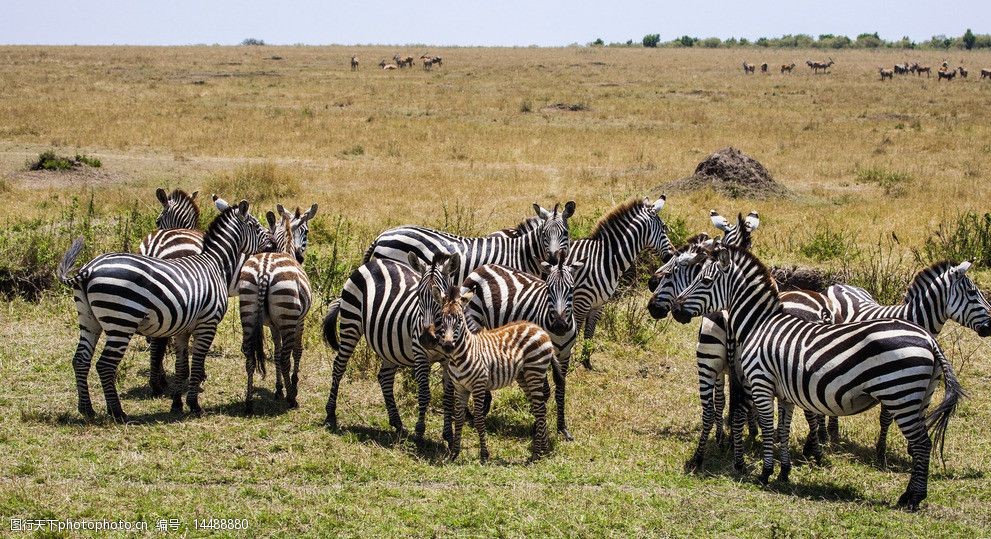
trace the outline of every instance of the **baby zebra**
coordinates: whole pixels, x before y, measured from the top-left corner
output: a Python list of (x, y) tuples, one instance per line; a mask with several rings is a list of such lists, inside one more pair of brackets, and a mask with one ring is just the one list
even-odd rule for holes
[(546, 424), (546, 406), (549, 390), (547, 371), (554, 359), (554, 347), (549, 334), (533, 323), (517, 322), (491, 330), (483, 330), (477, 333), (470, 332), (463, 307), (472, 299), (472, 292), (461, 293), (458, 287), (452, 285), (444, 296), (436, 289), (432, 290), (435, 301), (441, 304), (441, 314), (438, 326), (436, 350), (447, 360), (447, 371), (455, 393), (454, 418), (454, 431), (450, 446), (451, 460), (457, 459), (461, 449), (461, 437), (468, 397), (472, 396), (474, 408), (474, 425), (478, 433), (480, 461), (484, 462), (489, 458), (485, 430), (485, 398), (487, 392), (505, 387), (516, 379), (528, 399), (535, 419), (533, 430), (532, 460), (536, 460), (549, 451), (549, 441)]
[[(172, 412), (182, 412), (182, 386), (188, 382), (187, 404), (194, 414), (202, 414), (198, 401), (199, 384), (205, 377), (204, 360), (215, 336), (217, 326), (228, 308), (228, 292), (238, 277), (245, 257), (270, 246), (271, 236), (248, 211), (248, 202), (242, 200), (237, 206), (228, 208), (215, 219), (205, 234), (203, 252), (197, 255), (166, 260), (126, 253), (106, 254), (96, 258), (71, 275), (70, 271), (83, 246), (82, 238), (76, 239), (57, 268), (59, 281), (73, 288), (80, 331), (79, 343), (72, 362), (76, 378), (79, 412), (90, 417), (95, 416), (90, 399), (87, 379), (95, 346), (101, 334), (107, 332), (106, 343), (96, 367), (100, 377), (109, 413), (117, 422), (127, 422), (116, 389), (117, 367), (135, 333), (160, 339), (176, 336), (177, 372), (180, 384), (173, 392)], [(191, 373), (187, 354), (190, 336), (193, 340)]]
[[(246, 359), (247, 386), (245, 400), (245, 414), (252, 414), (253, 377), (256, 370), (265, 375), (264, 326), (271, 328), (274, 348), (273, 359), (276, 369), (276, 398), (283, 398), (283, 380), (287, 386), (286, 395), (287, 403), (292, 408), (297, 408), (298, 375), (302, 352), (302, 337), (306, 315), (312, 303), (310, 283), (301, 265), (306, 247), (307, 222), (317, 213), (316, 203), (303, 215), (297, 207), (295, 218), (281, 204), (277, 207), (282, 217), (278, 227), (275, 216), (271, 211), (266, 214), (272, 235), (275, 239), (277, 252), (261, 253), (250, 257), (242, 268), (238, 285), (240, 299), (239, 312), (242, 325), (242, 350)], [(291, 356), (294, 360), (291, 377), (289, 371)]]
[[(778, 290), (766, 267), (751, 253), (732, 247), (716, 246), (691, 284), (674, 301), (677, 321), (725, 309), (739, 345), (739, 364), (757, 409), (762, 432), (763, 466), (759, 481), (766, 484), (774, 470), (773, 401), (776, 395), (784, 402), (777, 436), (787, 441), (794, 406), (820, 414), (853, 416), (879, 403), (887, 408), (906, 439), (914, 465), (908, 487), (896, 503), (913, 511), (926, 498), (930, 455), (934, 445), (929, 431), (933, 431), (937, 447), (942, 448), (949, 421), (964, 393), (950, 364), (933, 337), (913, 323), (892, 319), (833, 324), (809, 322), (783, 312)], [(930, 415), (925, 413), (941, 374), (945, 391), (943, 400)], [(780, 444), (781, 481), (787, 481), (791, 467), (788, 443)], [(734, 455), (738, 468), (743, 466), (742, 440), (734, 430)]]

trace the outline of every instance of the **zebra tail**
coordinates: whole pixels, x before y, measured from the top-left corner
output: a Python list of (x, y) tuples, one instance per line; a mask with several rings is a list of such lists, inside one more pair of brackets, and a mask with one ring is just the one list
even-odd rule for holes
[(377, 240), (372, 242), (370, 246), (366, 250), (362, 259), (362, 264), (368, 263), (372, 259), (373, 253), (377, 246)]
[(340, 344), (337, 329), (341, 303), (341, 299), (339, 298), (331, 302), (329, 306), (329, 310), (323, 321), (323, 336), (326, 343), (335, 351), (339, 351)]
[(267, 376), (267, 372), (265, 364), (266, 356), (264, 349), (264, 315), (267, 310), (268, 304), (268, 288), (269, 282), (265, 275), (261, 275), (259, 280), (256, 307), (255, 317), (252, 325), (250, 338), (252, 343), (253, 353), (255, 357), (255, 371), (261, 375), (263, 379)]
[(86, 274), (83, 272), (78, 272), (70, 277), (69, 274), (84, 245), (84, 239), (80, 236), (75, 239), (63, 257), (58, 266), (57, 271), (57, 275), (60, 282), (69, 287), (73, 287), (85, 278)]
[(953, 371), (952, 366), (939, 346), (934, 342), (934, 352), (941, 368), (944, 380), (944, 395), (943, 399), (933, 412), (926, 419), (927, 428), (931, 433), (933, 440), (932, 451), (939, 449), (939, 456), (945, 467), (944, 446), (946, 433), (950, 418), (954, 413), (961, 398), (967, 397)]

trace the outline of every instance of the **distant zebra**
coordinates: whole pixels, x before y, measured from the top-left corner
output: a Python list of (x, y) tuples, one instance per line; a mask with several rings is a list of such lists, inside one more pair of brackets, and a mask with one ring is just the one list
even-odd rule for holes
[[(573, 242), (568, 252), (567, 264), (584, 261), (585, 267), (575, 284), (573, 307), (576, 326), (586, 340), (594, 338), (596, 324), (605, 304), (616, 292), (621, 278), (631, 267), (645, 249), (652, 249), (664, 259), (670, 255), (673, 249), (667, 234), (667, 227), (658, 214), (665, 204), (666, 196), (662, 195), (656, 201), (632, 199), (614, 208), (597, 222), (588, 237)], [(590, 354), (583, 354), (582, 362), (587, 369), (591, 369)]]
[(351, 71), (357, 71), (359, 68), (359, 61), (356, 55), (352, 55), (350, 64), (351, 68)]
[[(834, 322), (849, 322), (890, 318), (908, 321), (922, 328), (934, 337), (938, 335), (947, 321), (951, 320), (974, 331), (981, 337), (991, 337), (991, 305), (966, 273), (971, 266), (971, 262), (964, 262), (958, 265), (948, 262), (939, 262), (919, 272), (909, 286), (903, 303), (899, 305), (879, 306), (863, 289), (842, 285), (834, 285), (827, 290)], [(885, 459), (887, 434), (892, 418), (888, 410), (881, 406), (880, 431), (876, 446), (876, 457), (878, 464), (883, 464)], [(829, 432), (834, 441), (838, 441), (838, 425), (835, 417), (830, 417)]]
[(524, 321), (536, 324), (549, 333), (554, 344), (556, 354), (552, 372), (555, 384), (555, 398), (557, 406), (557, 429), (567, 441), (574, 440), (566, 425), (565, 408), (566, 377), (569, 370), (570, 360), (577, 334), (573, 313), (573, 297), (575, 276), (581, 272), (582, 262), (567, 264), (565, 253), (559, 250), (557, 263), (545, 265), (546, 279), (542, 280), (530, 274), (497, 265), (485, 265), (472, 272), (461, 286), (474, 294), (465, 309), (470, 327), (474, 330), (499, 327), (513, 322)]
[[(127, 422), (116, 389), (117, 367), (133, 335), (137, 334), (159, 338), (176, 337), (178, 387), (173, 390), (173, 413), (182, 412), (182, 390), (188, 379), (187, 405), (194, 414), (201, 414), (197, 393), (205, 374), (204, 358), (213, 341), (218, 324), (227, 310), (229, 290), (238, 277), (243, 255), (251, 255), (272, 242), (270, 235), (248, 211), (248, 201), (221, 212), (205, 233), (203, 253), (197, 255), (167, 260), (126, 253), (100, 255), (70, 276), (69, 273), (83, 245), (81, 237), (74, 242), (59, 265), (58, 276), (62, 283), (73, 288), (80, 329), (79, 343), (73, 359), (80, 413), (90, 417), (95, 416), (89, 396), (87, 378), (95, 345), (101, 333), (106, 332), (107, 341), (96, 366), (103, 388), (109, 413), (117, 422)], [(190, 336), (193, 340), (191, 373), (187, 354)]]
[(457, 253), (461, 262), (458, 272), (452, 276), (454, 282), (460, 283), (475, 269), (485, 264), (499, 264), (537, 275), (541, 272), (541, 261), (551, 261), (554, 254), (561, 249), (568, 249), (570, 242), (568, 220), (575, 212), (575, 202), (567, 202), (562, 212), (556, 204), (553, 210), (547, 210), (534, 203), (533, 209), (541, 220), (539, 228), (529, 228), (525, 233), (513, 236), (505, 235), (478, 237), (464, 237), (424, 227), (410, 225), (394, 228), (381, 233), (366, 251), (363, 262), (375, 259), (395, 260), (406, 264), (410, 252), (424, 261), (432, 261), (437, 254), (449, 255)]
[[(345, 282), (340, 298), (332, 302), (323, 323), (323, 338), (337, 353), (333, 364), (332, 383), (327, 403), (325, 424), (331, 429), (337, 429), (337, 401), (340, 383), (350, 358), (363, 335), (371, 349), (382, 361), (378, 377), (391, 426), (400, 434), (405, 432), (393, 395), (395, 372), (401, 367), (412, 367), (417, 385), (418, 417), (415, 433), (416, 440), (421, 442), (425, 429), (425, 418), (430, 393), (428, 376), (431, 362), (437, 360), (431, 353), (434, 340), (434, 326), (440, 315), (440, 306), (434, 299), (431, 289), (447, 290), (462, 265), (458, 255), (437, 254), (427, 266), (413, 252), (408, 257), (409, 265), (391, 260), (373, 259), (358, 267)], [(450, 441), (451, 429), (448, 412), (453, 404), (445, 402), (444, 438)]]
[[(253, 377), (256, 370), (265, 375), (264, 326), (271, 328), (273, 344), (273, 362), (276, 367), (276, 398), (283, 398), (283, 380), (286, 386), (286, 400), (291, 408), (297, 408), (298, 375), (302, 352), (302, 337), (306, 315), (312, 303), (312, 295), (309, 279), (301, 265), (305, 254), (309, 220), (317, 213), (316, 203), (303, 215), (298, 207), (294, 216), (279, 204), (278, 209), (282, 219), (279, 223), (272, 212), (267, 212), (267, 218), (277, 251), (257, 254), (249, 258), (242, 268), (238, 284), (239, 311), (242, 328), (242, 350), (246, 359), (247, 384), (245, 402), (245, 414), (252, 414)], [(294, 359), (291, 377), (289, 372), (290, 358)]]
[(443, 297), (440, 291), (432, 289), (435, 301), (441, 305), (441, 315), (439, 319), (436, 348), (446, 360), (446, 370), (455, 394), (454, 411), (454, 430), (450, 445), (451, 460), (456, 459), (461, 450), (461, 437), (468, 397), (472, 396), (474, 408), (474, 425), (479, 437), (480, 459), (483, 463), (489, 458), (485, 427), (486, 409), (485, 404), (487, 392), (518, 382), (529, 402), (534, 419), (532, 449), (532, 459), (535, 460), (549, 451), (549, 441), (546, 424), (546, 406), (549, 388), (546, 375), (548, 368), (555, 359), (554, 348), (550, 335), (536, 324), (523, 321), (514, 322), (495, 329), (484, 329), (475, 334), (470, 330), (465, 313), (465, 306), (472, 298), (472, 292), (461, 293), (458, 286), (451, 286)]
[[(162, 206), (162, 211), (156, 221), (157, 229), (144, 238), (139, 247), (139, 254), (164, 259), (169, 259), (200, 254), (203, 249), (203, 232), (199, 229), (200, 211), (196, 202), (198, 191), (188, 194), (184, 190), (177, 189), (167, 196), (164, 189), (158, 188), (155, 194)], [(163, 395), (167, 389), (167, 378), (162, 366), (169, 339), (149, 338), (149, 353), (150, 357), (149, 384), (153, 396)]]
[[(758, 412), (763, 441), (763, 468), (759, 480), (765, 484), (773, 473), (775, 436), (772, 432), (775, 394), (784, 400), (777, 436), (787, 441), (794, 405), (819, 414), (855, 415), (879, 403), (887, 407), (908, 441), (913, 468), (908, 487), (896, 503), (915, 511), (927, 495), (928, 467), (933, 444), (928, 431), (932, 431), (941, 452), (948, 423), (964, 393), (947, 359), (932, 336), (912, 323), (892, 319), (836, 324), (810, 323), (782, 312), (777, 288), (766, 267), (751, 253), (731, 247), (717, 246), (693, 282), (674, 302), (680, 320), (726, 309), (739, 344), (740, 365)], [(941, 373), (944, 380), (945, 396), (929, 416), (924, 414)], [(791, 467), (788, 443), (781, 443), (779, 480), (787, 481)], [(735, 465), (742, 470), (742, 438), (734, 440)]]

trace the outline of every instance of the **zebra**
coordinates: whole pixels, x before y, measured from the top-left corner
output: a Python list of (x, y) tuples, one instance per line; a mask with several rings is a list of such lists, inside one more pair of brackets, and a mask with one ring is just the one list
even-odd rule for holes
[[(428, 376), (431, 363), (435, 359), (431, 346), (435, 339), (433, 326), (439, 317), (440, 307), (434, 300), (431, 289), (446, 290), (461, 267), (459, 256), (440, 253), (427, 265), (412, 251), (408, 256), (409, 265), (391, 260), (373, 259), (358, 267), (345, 283), (340, 297), (331, 303), (322, 327), (324, 340), (337, 354), (334, 360), (331, 387), (326, 406), (325, 426), (334, 431), (338, 427), (336, 409), (340, 383), (350, 358), (363, 334), (371, 348), (382, 361), (378, 376), (390, 424), (400, 434), (406, 433), (393, 396), (394, 376), (399, 367), (412, 367), (418, 387), (418, 420), (415, 431), (415, 440), (421, 443), (425, 429), (425, 418), (430, 393)], [(450, 414), (444, 413), (444, 438), (450, 440)], [(452, 394), (445, 390), (445, 411), (450, 410)]]
[[(238, 278), (244, 255), (253, 254), (271, 243), (271, 236), (248, 211), (249, 203), (243, 200), (237, 205), (224, 210), (213, 222), (205, 234), (203, 253), (194, 256), (165, 260), (129, 253), (107, 254), (99, 256), (71, 275), (70, 271), (83, 246), (82, 237), (75, 240), (58, 266), (59, 281), (73, 289), (80, 330), (79, 342), (73, 360), (78, 396), (78, 411), (89, 418), (95, 415), (90, 399), (87, 378), (95, 345), (101, 333), (107, 332), (106, 343), (96, 366), (103, 388), (109, 414), (118, 422), (126, 423), (128, 419), (121, 406), (115, 385), (117, 367), (133, 335), (138, 334), (158, 338), (176, 337), (177, 371), (180, 383), (173, 391), (172, 413), (181, 413), (183, 385), (188, 387), (186, 403), (194, 415), (202, 415), (197, 394), (205, 373), (204, 359), (228, 305), (227, 291)], [(190, 336), (193, 340), (191, 373), (187, 356)]]
[[(658, 214), (665, 204), (666, 195), (662, 195), (656, 201), (632, 199), (614, 208), (598, 221), (587, 238), (575, 240), (568, 251), (567, 265), (584, 260), (585, 270), (575, 283), (573, 310), (576, 326), (584, 339), (590, 340), (594, 338), (595, 328), (605, 303), (616, 293), (621, 277), (630, 270), (640, 253), (649, 247), (666, 259), (674, 249), (667, 234), (667, 227)], [(592, 369), (589, 354), (583, 354), (582, 362), (586, 369)]]
[[(777, 435), (787, 441), (794, 406), (823, 415), (855, 415), (879, 403), (887, 407), (907, 440), (914, 467), (906, 490), (896, 504), (914, 511), (926, 497), (930, 452), (937, 446), (942, 454), (948, 423), (964, 393), (950, 364), (933, 337), (923, 329), (904, 320), (888, 319), (832, 324), (809, 322), (783, 312), (777, 288), (765, 265), (749, 252), (728, 246), (717, 246), (705, 261), (697, 277), (673, 302), (680, 321), (726, 308), (730, 325), (739, 344), (740, 366), (758, 412), (762, 432), (763, 464), (759, 482), (766, 485), (774, 467), (773, 400), (776, 394), (784, 402)], [(944, 383), (945, 397), (930, 415), (924, 415), (941, 373)], [(781, 443), (779, 481), (787, 481), (791, 467), (788, 443)], [(743, 469), (742, 439), (734, 439), (734, 454), (736, 469)], [(733, 421), (743, 420), (736, 414)], [(932, 430), (936, 443), (929, 436)]]
[(486, 329), (475, 333), (470, 330), (465, 313), (465, 307), (474, 295), (469, 291), (461, 292), (458, 286), (451, 286), (445, 295), (433, 288), (434, 301), (442, 305), (436, 347), (446, 361), (446, 370), (455, 394), (454, 413), (454, 431), (449, 450), (452, 461), (457, 458), (461, 450), (461, 433), (465, 420), (468, 397), (472, 396), (474, 407), (474, 424), (479, 437), (479, 456), (483, 463), (489, 458), (485, 432), (485, 402), (487, 393), (517, 381), (528, 399), (534, 419), (532, 449), (532, 461), (549, 451), (549, 441), (546, 424), (546, 406), (549, 390), (546, 376), (548, 368), (555, 359), (554, 347), (550, 335), (536, 324), (524, 321), (518, 321), (493, 329)]
[[(283, 379), (287, 387), (285, 397), (290, 408), (297, 408), (298, 375), (302, 352), (302, 340), (305, 318), (312, 303), (310, 282), (302, 266), (307, 240), (307, 222), (316, 214), (317, 204), (313, 205), (306, 214), (301, 214), (298, 207), (294, 218), (280, 203), (277, 208), (281, 216), (281, 223), (277, 223), (275, 213), (268, 211), (266, 217), (278, 251), (257, 254), (249, 258), (242, 267), (238, 283), (239, 311), (242, 328), (242, 350), (246, 359), (247, 386), (245, 400), (245, 413), (250, 415), (252, 411), (253, 376), (256, 370), (265, 375), (264, 326), (271, 327), (274, 348), (273, 356), (276, 367), (276, 397), (281, 399), (283, 395)], [(294, 359), (291, 378), (289, 372), (290, 358)], [(302, 223), (297, 229), (292, 226), (294, 222)]]
[[(189, 194), (179, 188), (167, 195), (164, 189), (158, 188), (155, 195), (163, 208), (156, 221), (156, 230), (147, 235), (139, 246), (139, 254), (164, 259), (171, 259), (199, 254), (203, 249), (203, 232), (199, 229), (200, 211), (196, 201), (198, 190)], [(150, 365), (149, 374), (149, 385), (152, 396), (161, 396), (166, 392), (168, 384), (165, 372), (162, 366), (169, 339), (149, 338)]]
[[(577, 333), (572, 307), (575, 276), (581, 274), (583, 262), (566, 263), (566, 253), (558, 251), (556, 264), (545, 264), (546, 279), (542, 280), (530, 274), (499, 265), (485, 265), (472, 272), (462, 284), (463, 290), (472, 292), (472, 298), (465, 308), (470, 330), (477, 331), (483, 328), (494, 328), (518, 321), (526, 321), (536, 324), (549, 333), (554, 344), (556, 355), (552, 370), (555, 386), (555, 398), (557, 406), (557, 429), (567, 441), (572, 441), (573, 437), (567, 427), (565, 416), (565, 400), (566, 378)], [(491, 401), (487, 395), (486, 403)]]
[[(943, 261), (935, 263), (916, 274), (909, 286), (903, 303), (898, 305), (881, 306), (863, 289), (847, 285), (834, 285), (826, 290), (834, 321), (847, 322), (892, 318), (908, 321), (922, 328), (935, 338), (947, 321), (951, 320), (974, 331), (982, 338), (991, 336), (991, 306), (976, 285), (966, 273), (972, 265), (968, 260), (959, 264)], [(876, 464), (883, 466), (885, 461), (887, 433), (893, 418), (883, 405), (880, 417), (880, 431), (876, 445)], [(837, 419), (833, 416), (829, 420), (828, 433), (834, 442), (839, 439)]]
[(423, 227), (408, 225), (390, 229), (380, 234), (366, 251), (362, 263), (374, 259), (384, 259), (407, 263), (408, 253), (415, 253), (422, 261), (429, 262), (438, 254), (458, 253), (462, 265), (453, 277), (454, 282), (461, 282), (475, 269), (484, 264), (499, 264), (537, 275), (541, 271), (540, 261), (550, 261), (554, 253), (561, 249), (567, 249), (570, 243), (568, 220), (575, 212), (575, 202), (567, 202), (561, 212), (557, 204), (551, 212), (534, 203), (533, 207), (536, 214), (541, 220), (541, 227), (534, 229), (522, 222), (518, 229), (528, 228), (527, 232), (513, 236), (499, 233), (483, 237), (463, 237)]

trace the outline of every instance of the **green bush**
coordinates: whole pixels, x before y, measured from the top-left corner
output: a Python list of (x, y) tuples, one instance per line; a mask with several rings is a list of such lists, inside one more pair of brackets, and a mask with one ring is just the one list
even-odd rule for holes
[(848, 284), (860, 287), (868, 291), (879, 304), (886, 305), (899, 304), (903, 299), (905, 290), (914, 276), (914, 271), (905, 263), (903, 251), (898, 247), (894, 238), (886, 241), (881, 241), (851, 259), (847, 259), (843, 269)]
[(298, 179), (271, 163), (260, 163), (243, 165), (230, 172), (216, 174), (204, 183), (204, 192), (215, 193), (229, 201), (246, 199), (253, 204), (259, 204), (265, 202), (281, 202), (300, 193), (300, 184)]
[(82, 154), (78, 154), (75, 156), (75, 160), (80, 163), (95, 168), (99, 168), (103, 165), (100, 159)]
[(914, 181), (912, 176), (906, 173), (894, 171), (889, 171), (883, 168), (875, 166), (876, 167), (859, 168), (856, 172), (856, 181), (860, 183), (875, 184), (882, 188), (887, 196), (900, 197), (906, 194), (909, 187)]
[(918, 263), (926, 265), (944, 260), (959, 262), (966, 260), (973, 260), (977, 263), (987, 267), (991, 266), (991, 212), (981, 215), (974, 213), (966, 213), (959, 216), (949, 224), (941, 224), (925, 241), (922, 247), (914, 251)]
[(56, 155), (52, 149), (41, 153), (35, 160), (28, 162), (28, 168), (35, 171), (40, 170), (69, 170), (77, 167), (83, 165), (99, 168), (103, 165), (98, 158), (77, 154), (72, 158)]
[(644, 47), (652, 48), (656, 48), (658, 46), (660, 39), (660, 34), (648, 34), (643, 37), (642, 43)]
[(837, 231), (825, 224), (815, 229), (809, 239), (800, 246), (799, 251), (808, 258), (820, 262), (844, 258), (848, 258), (853, 249), (853, 242), (849, 235), (841, 231)]

